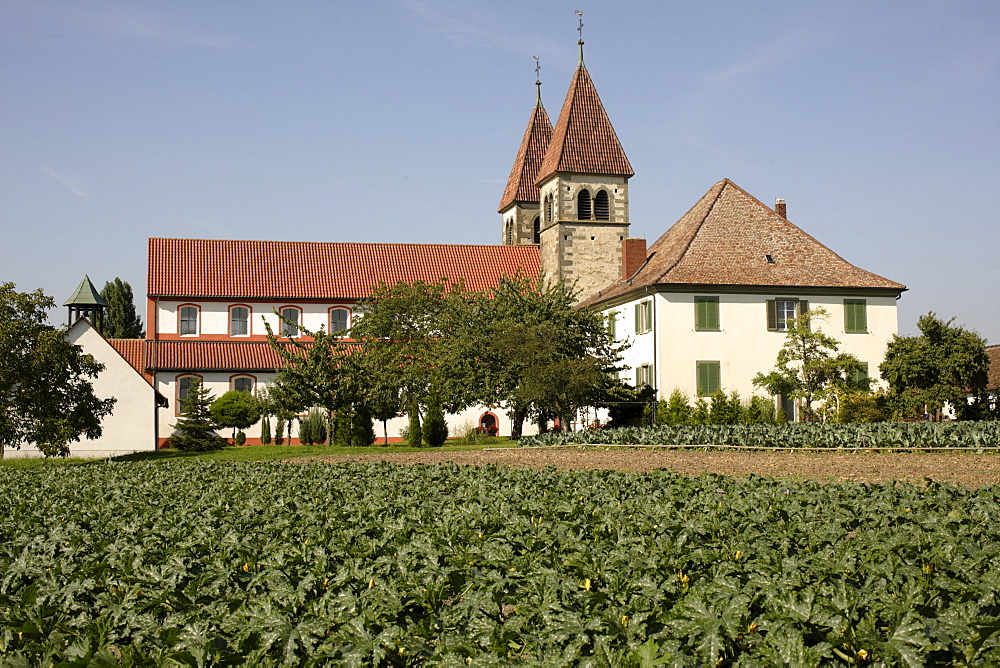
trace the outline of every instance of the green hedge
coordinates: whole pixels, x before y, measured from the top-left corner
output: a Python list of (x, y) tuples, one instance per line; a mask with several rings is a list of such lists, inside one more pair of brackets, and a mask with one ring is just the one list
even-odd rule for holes
[(1000, 422), (906, 423), (821, 424), (793, 424), (779, 425), (757, 424), (640, 427), (545, 434), (521, 439), (519, 446), (548, 446), (582, 444), (632, 445), (721, 445), (726, 446), (820, 448), (895, 448), (964, 447), (979, 448), (1000, 447)]

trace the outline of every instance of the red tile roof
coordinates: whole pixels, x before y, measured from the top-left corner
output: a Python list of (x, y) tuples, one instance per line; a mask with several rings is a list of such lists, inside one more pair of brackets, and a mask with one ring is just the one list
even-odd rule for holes
[(585, 67), (581, 64), (576, 70), (543, 160), (538, 177), (538, 183), (557, 172), (564, 172), (632, 177), (634, 173)]
[(540, 202), (539, 190), (535, 184), (544, 155), (552, 135), (552, 125), (546, 112), (540, 101), (534, 108), (512, 168), (498, 211), (502, 211), (516, 201), (529, 202)]
[(147, 291), (150, 296), (194, 298), (199, 297), (219, 297), (257, 299), (359, 299), (367, 297), (382, 281), (390, 285), (400, 282), (451, 280), (464, 279), (467, 289), (481, 291), (497, 286), (501, 278), (518, 274), (536, 276), (539, 271), (538, 248), (533, 246), (295, 242), (178, 239), (150, 238), (149, 242)]
[(994, 391), (1000, 390), (1000, 345), (986, 346), (986, 352), (989, 359), (989, 365), (987, 381), (987, 391)]
[[(585, 301), (584, 305), (595, 304), (642, 287), (658, 284), (690, 285), (849, 288), (881, 289), (902, 292), (905, 286), (854, 266), (727, 179), (716, 184), (676, 223), (648, 249), (646, 263), (631, 280), (617, 282)], [(767, 262), (766, 255), (771, 255), (775, 262)]]
[(145, 358), (147, 341), (142, 339), (107, 339), (107, 341), (125, 360), (128, 364), (134, 368), (138, 373), (143, 374), (145, 370)]
[[(197, 341), (148, 341), (146, 364), (150, 370), (163, 371), (273, 371), (282, 366), (281, 358), (267, 342), (219, 342)], [(343, 347), (346, 352), (354, 348), (356, 344), (345, 343)], [(288, 344), (289, 350), (294, 348)]]

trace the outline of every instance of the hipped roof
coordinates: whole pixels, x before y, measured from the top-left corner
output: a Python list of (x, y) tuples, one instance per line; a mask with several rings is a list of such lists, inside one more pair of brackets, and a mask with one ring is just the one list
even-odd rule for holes
[(538, 247), (528, 246), (249, 241), (150, 238), (149, 242), (147, 291), (150, 296), (195, 298), (207, 298), (356, 300), (368, 297), (380, 283), (456, 281), (463, 278), (467, 289), (481, 291), (496, 287), (502, 278), (518, 275), (536, 276), (539, 271)]
[(900, 292), (906, 289), (904, 285), (854, 266), (732, 182), (726, 179), (717, 183), (683, 216), (648, 249), (645, 265), (630, 280), (619, 280), (583, 303), (596, 304), (637, 289), (659, 284), (672, 285), (752, 286), (768, 287), (878, 289)]

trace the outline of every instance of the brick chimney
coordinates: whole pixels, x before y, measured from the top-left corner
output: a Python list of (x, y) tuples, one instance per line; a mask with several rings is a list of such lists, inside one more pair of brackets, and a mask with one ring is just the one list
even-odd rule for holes
[(783, 218), (787, 219), (787, 212), (786, 203), (784, 199), (778, 198), (775, 203), (775, 212)]
[(647, 257), (646, 250), (646, 240), (641, 238), (627, 238), (622, 241), (622, 280), (626, 280), (632, 277), (645, 262)]

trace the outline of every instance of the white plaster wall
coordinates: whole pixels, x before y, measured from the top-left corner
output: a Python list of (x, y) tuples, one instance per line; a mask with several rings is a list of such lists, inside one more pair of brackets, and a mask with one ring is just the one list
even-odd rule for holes
[[(70, 445), (70, 457), (100, 458), (154, 450), (156, 444), (154, 425), (155, 393), (153, 387), (114, 350), (109, 343), (85, 321), (79, 321), (67, 334), (67, 340), (81, 346), (86, 353), (93, 355), (96, 360), (105, 365), (105, 369), (92, 381), (95, 395), (101, 399), (112, 397), (117, 399), (112, 412), (102, 420), (102, 437), (93, 440), (83, 439)], [(43, 456), (35, 446), (25, 444), (18, 450), (7, 448), (4, 457)]]
[[(657, 293), (654, 298), (654, 310), (657, 389), (661, 398), (668, 396), (676, 386), (693, 399), (697, 392), (696, 361), (720, 361), (722, 387), (727, 391), (737, 390), (744, 399), (754, 394), (765, 395), (764, 391), (752, 385), (752, 379), (759, 372), (767, 372), (774, 367), (778, 351), (785, 342), (786, 333), (767, 331), (766, 299), (793, 298), (809, 300), (810, 308), (824, 307), (830, 314), (826, 321), (814, 320), (814, 327), (840, 341), (840, 351), (852, 354), (868, 364), (870, 378), (878, 380), (878, 366), (884, 360), (885, 347), (897, 330), (896, 303), (894, 297), (874, 297), (852, 294), (833, 296), (791, 292), (768, 294), (726, 294), (707, 291), (703, 293)], [(634, 306), (641, 298), (613, 308), (622, 313), (618, 319), (617, 339), (633, 336), (632, 347), (625, 352), (625, 363), (633, 367), (651, 360), (653, 334), (634, 336)], [(718, 296), (720, 331), (695, 331), (695, 296)], [(868, 333), (845, 333), (844, 299), (866, 299)]]
[(178, 310), (181, 305), (194, 304), (200, 306), (199, 329), (199, 336), (219, 335), (228, 336), (230, 306), (237, 305), (249, 306), (251, 310), (250, 325), (250, 336), (262, 336), (266, 334), (265, 321), (270, 324), (274, 332), (280, 332), (280, 320), (274, 312), (283, 307), (296, 306), (302, 310), (302, 319), (300, 325), (311, 331), (329, 328), (329, 311), (332, 307), (341, 306), (353, 310), (353, 304), (333, 301), (327, 303), (263, 302), (234, 301), (230, 302), (164, 301), (157, 302), (156, 313), (156, 332), (162, 334), (178, 334), (179, 323)]
[[(636, 382), (636, 367), (643, 364), (654, 364), (656, 360), (654, 354), (654, 335), (652, 331), (642, 334), (637, 334), (635, 330), (635, 305), (652, 297), (646, 297), (609, 309), (604, 313), (615, 313), (615, 331), (616, 341), (620, 343), (625, 342), (630, 345), (622, 354), (623, 360), (620, 365), (626, 367), (619, 375), (622, 380), (634, 386)], [(657, 305), (654, 299), (654, 324), (656, 320), (656, 309)]]

